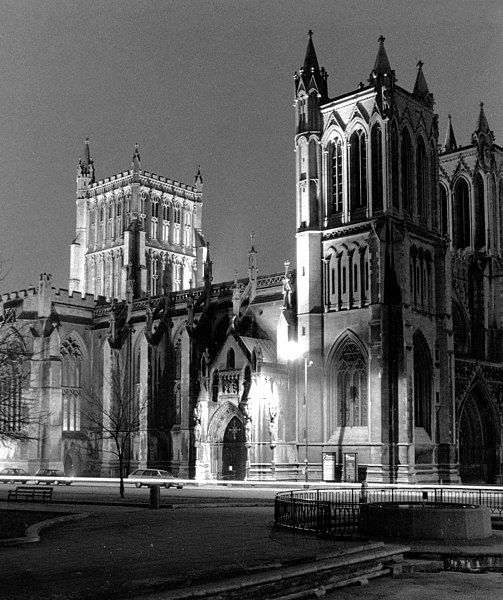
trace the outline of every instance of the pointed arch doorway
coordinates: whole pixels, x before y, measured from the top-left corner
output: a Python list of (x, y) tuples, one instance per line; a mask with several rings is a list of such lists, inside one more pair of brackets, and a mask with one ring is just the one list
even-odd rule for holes
[(494, 483), (498, 475), (499, 439), (498, 429), (495, 418), (487, 399), (477, 386), (470, 393), (464, 402), (462, 407), (459, 424), (459, 452), (460, 474), (463, 483)]
[(243, 423), (235, 415), (230, 421), (226, 428), (223, 439), (222, 458), (222, 478), (227, 479), (244, 480), (246, 475), (246, 461), (245, 430)]

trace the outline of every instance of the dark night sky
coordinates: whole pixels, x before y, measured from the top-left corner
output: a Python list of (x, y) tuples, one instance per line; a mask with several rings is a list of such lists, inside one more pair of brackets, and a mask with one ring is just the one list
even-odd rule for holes
[(250, 231), (255, 231), (260, 273), (281, 271), (286, 258), (294, 262), (295, 224), (293, 74), (303, 63), (308, 29), (312, 29), (319, 62), (328, 70), (331, 97), (355, 89), (360, 81), (366, 81), (374, 62), (381, 33), (386, 37), (386, 49), (401, 86), (412, 90), (418, 60), (422, 60), (429, 87), (435, 96), (442, 142), (450, 112), (458, 143), (468, 143), (475, 126), (481, 99), (498, 144), (503, 144), (503, 3), (499, 0), (400, 0), (236, 1), (85, 0), (0, 0), (0, 200), (3, 214), (0, 223), (0, 251), (7, 270), (0, 291), (12, 291), (37, 283), (40, 272), (52, 272), (56, 286), (68, 287), (69, 249), (75, 230), (75, 174), (85, 137), (89, 137), (98, 179), (129, 169), (135, 142), (139, 142), (143, 169), (191, 184), (200, 163), (204, 178), (203, 232), (211, 245), (215, 282), (233, 278), (235, 268), (245, 277)]

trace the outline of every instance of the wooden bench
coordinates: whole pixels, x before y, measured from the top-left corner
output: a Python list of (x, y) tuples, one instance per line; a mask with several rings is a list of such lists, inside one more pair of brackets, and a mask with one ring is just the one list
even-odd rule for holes
[(8, 501), (26, 500), (27, 501), (37, 501), (39, 500), (43, 502), (50, 501), (52, 500), (53, 487), (47, 487), (43, 488), (22, 486), (8, 492)]

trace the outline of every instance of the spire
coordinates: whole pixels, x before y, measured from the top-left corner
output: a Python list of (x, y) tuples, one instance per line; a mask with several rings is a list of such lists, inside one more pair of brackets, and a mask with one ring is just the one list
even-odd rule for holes
[(448, 118), (448, 125), (445, 138), (443, 149), (447, 152), (453, 151), (457, 149), (457, 144), (451, 120), (451, 116), (449, 113)]
[(487, 118), (485, 114), (484, 107), (484, 103), (480, 101), (480, 110), (478, 119), (477, 124), (477, 128), (476, 133), (478, 134), (482, 133), (486, 134), (490, 133), (490, 131)]
[(371, 85), (374, 85), (376, 92), (376, 102), (381, 112), (382, 116), (387, 117), (390, 113), (391, 108), (394, 100), (394, 89), (396, 80), (395, 71), (391, 69), (390, 63), (384, 45), (385, 37), (381, 35), (378, 40), (379, 44), (378, 52), (376, 58), (373, 69), (368, 80)]
[(378, 39), (379, 43), (378, 51), (373, 70), (370, 76), (375, 75), (382, 74), (391, 72), (391, 68), (390, 64), (384, 45), (385, 38), (382, 34)]
[(201, 167), (199, 164), (197, 173), (195, 176), (195, 186), (197, 191), (202, 191), (203, 185), (203, 180), (201, 172)]
[(139, 173), (141, 160), (140, 158), (139, 147), (138, 143), (135, 143), (135, 148), (132, 160), (133, 171)]
[(413, 95), (421, 99), (426, 102), (428, 106), (433, 107), (433, 97), (429, 90), (422, 68), (424, 63), (422, 61), (418, 61), (417, 65), (418, 69), (417, 75), (413, 91)]
[(476, 131), (472, 135), (472, 143), (477, 145), (479, 158), (482, 163), (486, 164), (486, 151), (490, 149), (494, 143), (495, 139), (493, 132), (490, 129), (484, 109), (484, 103), (481, 101)]
[(90, 183), (94, 183), (94, 164), (90, 154), (89, 142), (89, 138), (85, 138), (85, 142), (83, 156), (79, 158), (78, 169), (77, 177), (86, 177), (90, 178)]
[(303, 70), (307, 72), (311, 72), (312, 70), (319, 71), (319, 65), (316, 53), (312, 39), (313, 31), (309, 29), (308, 34), (308, 44), (304, 61)]
[(303, 66), (295, 76), (295, 90), (297, 95), (300, 91), (304, 91), (308, 96), (314, 91), (323, 101), (328, 99), (327, 86), (327, 81), (328, 75), (323, 67), (320, 69), (313, 41), (313, 32), (309, 29), (308, 36), (308, 43)]

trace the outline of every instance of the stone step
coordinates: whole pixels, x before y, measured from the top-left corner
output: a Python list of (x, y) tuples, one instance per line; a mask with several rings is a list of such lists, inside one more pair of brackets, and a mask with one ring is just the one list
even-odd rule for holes
[(141, 598), (152, 600), (185, 600), (192, 599), (217, 600), (243, 600), (270, 599), (293, 600), (297, 598), (319, 597), (329, 590), (353, 584), (366, 585), (370, 579), (384, 575), (394, 576), (401, 573), (404, 563), (403, 554), (410, 549), (406, 546), (377, 543), (355, 548), (343, 554), (321, 555), (313, 560), (303, 562), (276, 564), (215, 581), (200, 583), (192, 580), (191, 585), (147, 595)]

